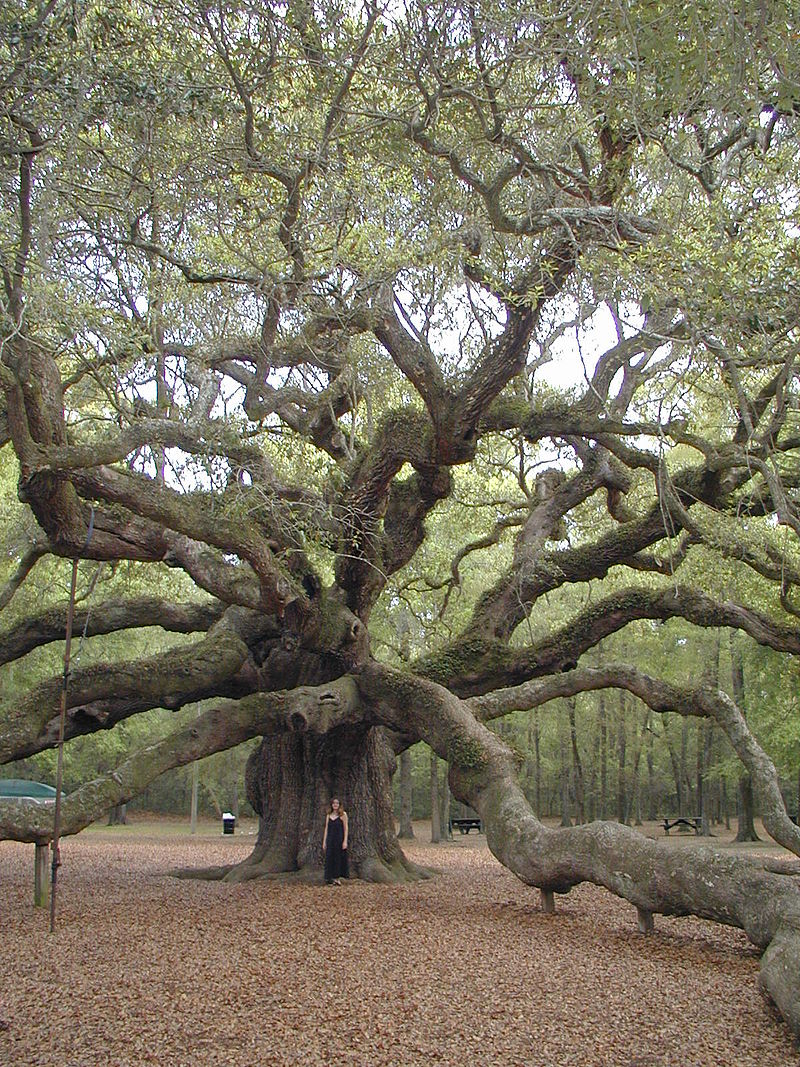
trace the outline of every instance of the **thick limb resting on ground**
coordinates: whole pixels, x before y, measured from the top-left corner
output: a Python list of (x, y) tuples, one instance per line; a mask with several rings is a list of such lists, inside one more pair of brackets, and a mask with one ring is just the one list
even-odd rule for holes
[[(209, 628), (221, 615), (225, 605), (218, 602), (182, 605), (149, 597), (127, 602), (113, 601), (92, 605), (91, 610), (81, 606), (74, 612), (73, 625), (76, 632), (92, 636), (156, 624), (167, 631), (191, 633)], [(20, 624), (0, 633), (0, 664), (13, 661), (41, 646), (64, 639), (64, 622), (69, 607), (65, 604), (60, 604), (36, 615), (28, 616)]]
[(450, 783), (454, 796), (476, 808), (483, 820), (490, 849), (500, 861), (525, 882), (546, 892), (565, 893), (584, 880), (603, 886), (647, 912), (671, 915), (694, 915), (741, 928), (762, 951), (761, 982), (793, 1029), (800, 1033), (800, 971), (795, 962), (800, 951), (800, 884), (797, 878), (768, 872), (751, 862), (708, 848), (693, 852), (671, 850), (618, 823), (600, 822), (570, 828), (548, 829), (535, 817), (517, 782), (516, 758), (503, 742), (478, 722), (467, 706), (446, 689), (414, 677), (371, 664), (356, 677), (365, 700), (379, 705), (388, 722), (398, 727), (415, 729), (450, 766)]
[[(0, 516), (0, 761), (33, 760), (58, 743), (62, 694), (67, 744), (158, 708), (183, 716), (173, 734), (125, 755), (116, 771), (77, 786), (64, 803), (65, 832), (141, 790), (154, 775), (249, 738), (263, 738), (245, 777), (261, 825), (255, 854), (223, 877), (317, 876), (325, 805), (335, 791), (352, 813), (352, 869), (376, 880), (416, 877), (393, 839), (390, 781), (396, 752), (423, 737), (449, 764), (453, 793), (481, 811), (495, 855), (549, 895), (591, 878), (649, 912), (692, 913), (740, 925), (764, 952), (763, 981), (797, 1031), (797, 883), (708, 851), (678, 857), (622, 827), (599, 822), (553, 834), (533, 817), (515, 780), (513, 756), (483, 724), (510, 711), (615, 686), (656, 710), (701, 717), (723, 734), (752, 776), (767, 830), (796, 853), (799, 839), (781, 798), (792, 769), (797, 618), (800, 431), (795, 212), (798, 191), (796, 21), (789, 5), (773, 4), (754, 33), (730, 34), (731, 5), (712, 0), (687, 31), (682, 6), (592, 7), (555, 3), (548, 15), (435, 0), (340, 12), (323, 0), (289, 19), (280, 4), (131, 8), (116, 22), (93, 5), (22, 5), (8, 36), (9, 74), (0, 87)], [(705, 673), (705, 647), (726, 627), (749, 648), (746, 697), (725, 698), (718, 680), (677, 688), (677, 649), (691, 643), (690, 675)], [(82, 561), (74, 631), (87, 634), (89, 654), (60, 677), (68, 563)], [(28, 841), (48, 838), (47, 809), (12, 803), (0, 808), (0, 832)], [(675, 775), (677, 803), (685, 798), (686, 766)], [(94, 86), (91, 99), (76, 101), (77, 83)], [(705, 749), (697, 740), (699, 798)]]
[[(768, 871), (753, 862), (706, 847), (692, 852), (667, 848), (617, 823), (603, 822), (555, 830), (547, 829), (534, 815), (517, 782), (517, 757), (481, 722), (506, 713), (510, 707), (530, 706), (593, 688), (622, 687), (634, 692), (656, 710), (716, 717), (741, 752), (759, 790), (775, 804), (774, 767), (753, 741), (735, 704), (710, 691), (682, 692), (630, 668), (584, 669), (465, 702), (435, 683), (370, 662), (357, 672), (325, 685), (222, 702), (181, 730), (123, 762), (109, 777), (86, 784), (64, 800), (64, 833), (76, 832), (114, 804), (130, 799), (159, 773), (254, 736), (267, 735), (268, 757), (259, 751), (248, 772), (248, 793), (263, 817), (259, 840), (251, 858), (235, 867), (188, 873), (239, 881), (293, 871), (305, 878), (319, 877), (320, 814), (331, 791), (347, 796), (356, 832), (351, 845), (354, 872), (372, 881), (416, 877), (422, 873), (403, 859), (390, 826), (384, 822), (385, 850), (375, 850), (375, 822), (392, 810), (375, 801), (391, 776), (373, 771), (384, 761), (393, 764), (395, 756), (379, 726), (423, 738), (449, 765), (450, 786), (455, 796), (480, 812), (492, 852), (523, 881), (548, 893), (565, 893), (584, 880), (603, 886), (649, 914), (694, 915), (740, 927), (763, 953), (761, 975), (763, 986), (792, 1027), (800, 1029), (800, 977), (792, 962), (800, 946), (800, 887), (796, 877)], [(17, 801), (0, 805), (0, 834), (20, 840), (47, 840), (52, 834), (52, 812), (46, 805)], [(796, 839), (784, 843), (800, 852)], [(320, 783), (309, 796), (309, 783)], [(779, 834), (786, 826), (776, 817)]]

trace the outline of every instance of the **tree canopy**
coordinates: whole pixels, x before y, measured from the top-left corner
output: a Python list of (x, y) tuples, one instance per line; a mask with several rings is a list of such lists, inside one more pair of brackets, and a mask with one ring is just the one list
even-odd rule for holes
[[(76, 627), (119, 638), (108, 656), (71, 672), (66, 707), (67, 739), (112, 728), (147, 710), (201, 704), (201, 713), (65, 799), (65, 826), (73, 832), (168, 769), (259, 736), (265, 740), (248, 765), (248, 794), (263, 822), (255, 857), (226, 878), (318, 867), (320, 798), (337, 788), (353, 811), (353, 859), (362, 877), (415, 877), (387, 828), (386, 783), (396, 753), (422, 738), (448, 763), (452, 793), (480, 811), (494, 855), (546, 895), (590, 879), (633, 902), (642, 913), (695, 914), (741, 926), (764, 952), (761, 980), (795, 1030), (800, 1031), (800, 905), (793, 876), (708, 851), (680, 859), (617, 823), (546, 830), (517, 785), (517, 754), (485, 724), (512, 711), (599, 689), (629, 690), (652, 709), (716, 722), (753, 777), (767, 830), (800, 856), (800, 833), (786, 812), (774, 763), (735, 702), (713, 683), (607, 659), (603, 642), (643, 619), (741, 631), (759, 646), (793, 658), (800, 650), (798, 155), (800, 80), (797, 15), (790, 3), (542, 2), (337, 3), (174, 0), (113, 4), (8, 3), (0, 16), (2, 139), (0, 449), (21, 503), (2, 497), (6, 549), (0, 593), (0, 663), (18, 671), (0, 706), (0, 760), (8, 762), (55, 746), (61, 681), (51, 647), (65, 638), (59, 558), (84, 561)], [(5, 803), (0, 832), (24, 841), (52, 834), (41, 813)], [(147, 651), (148, 626), (179, 636), (154, 656)]]

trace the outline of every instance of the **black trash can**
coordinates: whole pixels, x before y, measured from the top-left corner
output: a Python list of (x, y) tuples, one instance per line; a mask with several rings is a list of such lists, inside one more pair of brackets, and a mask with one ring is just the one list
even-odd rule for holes
[(228, 834), (233, 835), (234, 834), (236, 819), (232, 813), (226, 812), (222, 815), (223, 829), (223, 834), (228, 835)]

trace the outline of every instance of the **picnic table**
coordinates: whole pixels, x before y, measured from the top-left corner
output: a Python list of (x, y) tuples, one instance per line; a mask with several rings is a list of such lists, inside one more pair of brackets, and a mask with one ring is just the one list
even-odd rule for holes
[(473, 829), (480, 833), (482, 829), (480, 818), (451, 818), (450, 823), (451, 834), (454, 827), (457, 828), (461, 834), (468, 834)]
[(666, 835), (669, 835), (670, 829), (683, 826), (688, 829), (694, 829), (696, 835), (700, 834), (702, 824), (702, 820), (700, 816), (695, 816), (691, 817), (679, 817), (675, 818), (663, 817), (663, 826)]

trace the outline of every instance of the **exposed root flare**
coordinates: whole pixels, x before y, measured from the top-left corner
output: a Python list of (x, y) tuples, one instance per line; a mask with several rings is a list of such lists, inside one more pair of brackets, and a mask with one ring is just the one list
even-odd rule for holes
[[(288, 867), (285, 855), (279, 850), (256, 847), (251, 855), (239, 863), (205, 868), (181, 868), (170, 870), (168, 875), (178, 878), (228, 882), (234, 884), (263, 879), (310, 884), (323, 884), (323, 870), (321, 865), (309, 864), (293, 869)], [(375, 884), (397, 884), (410, 883), (435, 877), (437, 872), (430, 868), (413, 863), (398, 849), (392, 861), (387, 861), (376, 853), (370, 854), (352, 865), (351, 877)]]
[(167, 876), (185, 880), (190, 880), (194, 879), (198, 880), (219, 881), (224, 879), (226, 875), (231, 869), (231, 865), (225, 865), (200, 868), (193, 868), (189, 867), (179, 868), (174, 868), (167, 871)]

